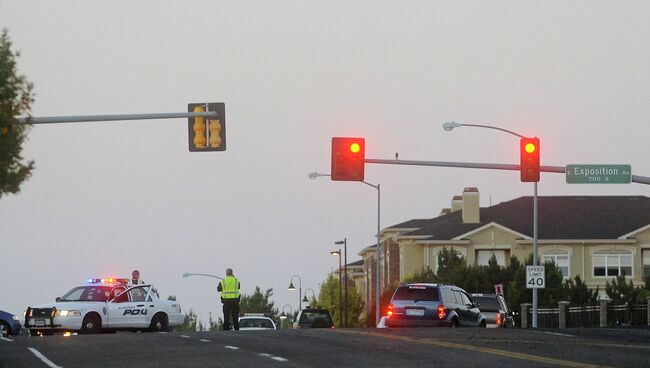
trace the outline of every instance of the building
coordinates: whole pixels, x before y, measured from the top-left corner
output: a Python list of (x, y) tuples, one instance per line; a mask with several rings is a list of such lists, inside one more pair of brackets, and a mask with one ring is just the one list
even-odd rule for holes
[[(642, 196), (538, 196), (538, 254), (540, 263), (553, 260), (566, 278), (572, 278), (579, 275), (590, 288), (599, 287), (603, 296), (606, 282), (622, 274), (637, 284), (642, 283), (646, 275), (650, 275), (650, 198)], [(469, 187), (464, 190), (462, 196), (453, 196), (450, 208), (442, 210), (439, 216), (431, 219), (414, 219), (383, 229), (381, 233), (382, 257), (380, 264), (382, 274), (381, 289), (429, 266), (436, 273), (438, 252), (444, 247), (453, 248), (465, 257), (468, 264), (476, 266), (485, 265), (494, 254), (499, 265), (506, 266), (512, 255), (523, 261), (533, 250), (533, 197), (522, 197), (485, 208), (479, 206), (479, 190)], [(366, 305), (374, 306), (375, 247), (367, 247), (359, 253), (364, 261)]]

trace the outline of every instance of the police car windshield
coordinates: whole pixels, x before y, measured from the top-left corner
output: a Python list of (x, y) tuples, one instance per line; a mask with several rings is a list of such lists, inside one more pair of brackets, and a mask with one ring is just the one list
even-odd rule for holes
[(64, 295), (59, 301), (91, 301), (106, 302), (108, 299), (107, 293), (110, 293), (112, 287), (102, 286), (83, 286), (74, 288)]

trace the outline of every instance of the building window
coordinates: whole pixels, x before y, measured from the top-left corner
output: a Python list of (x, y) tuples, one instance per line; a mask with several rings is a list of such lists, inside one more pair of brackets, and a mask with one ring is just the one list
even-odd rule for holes
[(604, 276), (609, 277), (623, 275), (623, 274), (628, 277), (633, 277), (632, 267), (633, 258), (631, 252), (619, 251), (610, 251), (606, 252), (596, 252), (593, 256), (593, 276)]
[(549, 262), (553, 262), (562, 274), (564, 278), (569, 278), (571, 274), (570, 273), (570, 258), (568, 252), (560, 251), (553, 251), (555, 252), (544, 253), (542, 256), (542, 260), (544, 263)]
[(477, 250), (476, 257), (476, 266), (488, 266), (490, 258), (494, 255), (496, 258), (498, 266), (506, 266), (506, 257), (505, 250)]
[(644, 276), (650, 276), (650, 249), (644, 249), (643, 252), (643, 266)]

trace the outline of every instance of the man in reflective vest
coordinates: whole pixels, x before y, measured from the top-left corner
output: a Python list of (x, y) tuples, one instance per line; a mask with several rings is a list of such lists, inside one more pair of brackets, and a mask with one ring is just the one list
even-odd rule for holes
[(216, 290), (221, 293), (221, 300), (223, 304), (223, 309), (224, 319), (223, 330), (230, 330), (230, 319), (232, 316), (234, 330), (239, 330), (239, 324), (238, 320), (240, 296), (240, 283), (238, 279), (234, 277), (232, 268), (228, 268), (226, 271), (226, 277), (221, 280)]

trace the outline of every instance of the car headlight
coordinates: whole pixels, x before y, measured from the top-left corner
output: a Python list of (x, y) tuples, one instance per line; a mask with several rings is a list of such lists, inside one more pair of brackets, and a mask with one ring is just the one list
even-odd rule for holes
[(63, 317), (74, 316), (80, 316), (80, 311), (78, 310), (57, 310), (56, 315), (59, 316)]
[(19, 321), (19, 318), (17, 316), (13, 315), (12, 314), (12, 319), (18, 321)]

